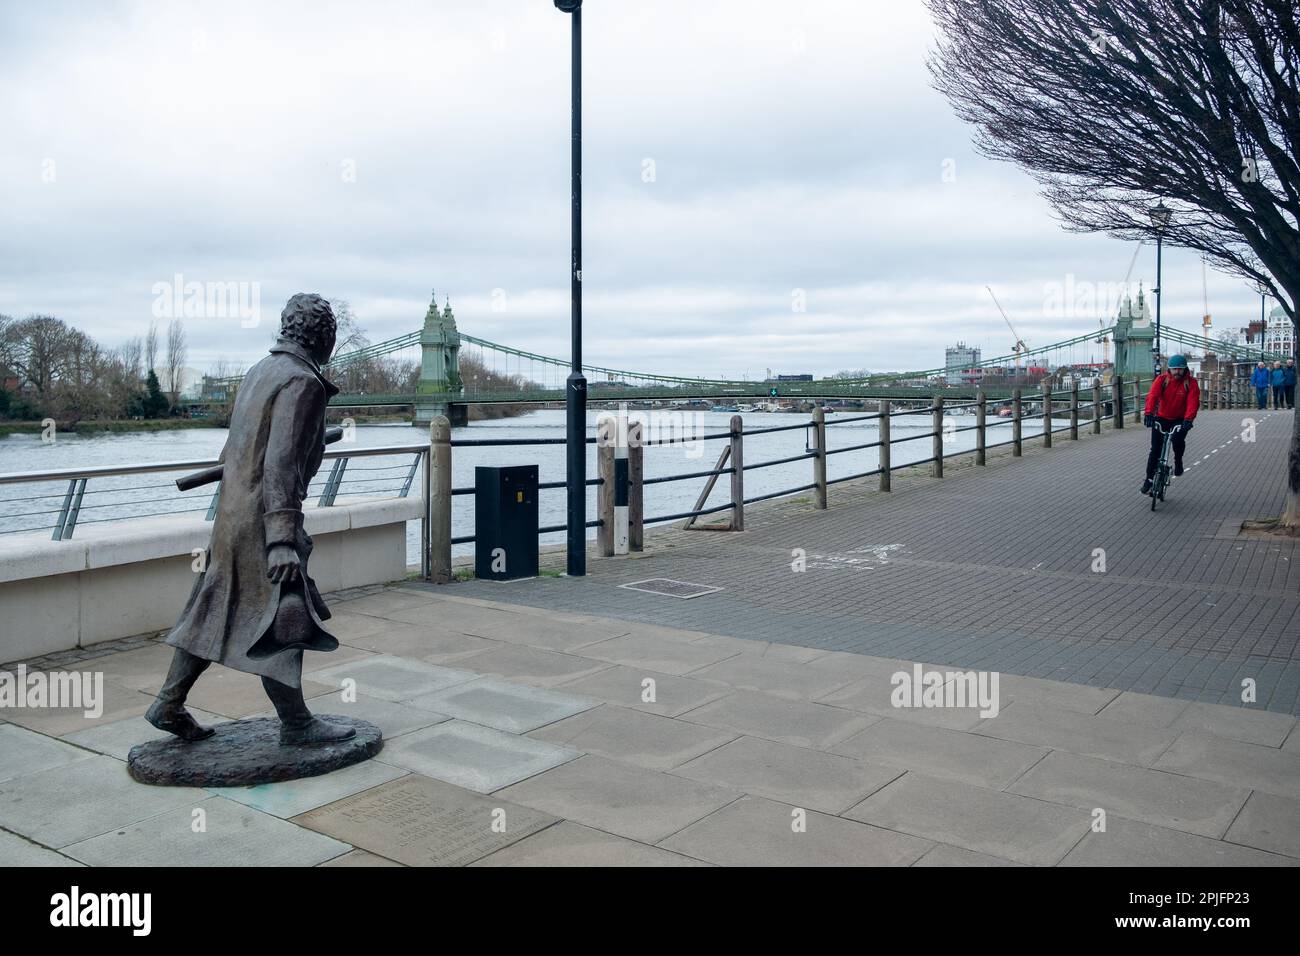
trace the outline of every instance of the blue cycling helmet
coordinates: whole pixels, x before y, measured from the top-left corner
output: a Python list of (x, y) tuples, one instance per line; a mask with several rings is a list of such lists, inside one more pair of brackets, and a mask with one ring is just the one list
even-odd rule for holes
[(1189, 366), (1184, 355), (1180, 354), (1175, 354), (1169, 358), (1168, 366), (1170, 369), (1177, 368), (1181, 368), (1185, 369)]

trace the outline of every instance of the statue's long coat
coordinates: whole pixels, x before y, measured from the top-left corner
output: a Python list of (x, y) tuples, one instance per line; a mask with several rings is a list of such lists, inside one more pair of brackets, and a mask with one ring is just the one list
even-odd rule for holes
[[(306, 571), (312, 541), (303, 529), (302, 505), (309, 483), (323, 460), (326, 401), (339, 390), (323, 378), (307, 351), (295, 343), (282, 340), (245, 376), (234, 405), (228, 438), (221, 456), (224, 470), (206, 568), (200, 575), (179, 621), (165, 641), (198, 656), (293, 686), (300, 686), (302, 649), (286, 649), (264, 656), (266, 646), (302, 641), (312, 649), (333, 650), (338, 643), (320, 624), (331, 615)], [(274, 544), (291, 544), (299, 554), (302, 575), (295, 585), (275, 585), (267, 579), (267, 550)]]

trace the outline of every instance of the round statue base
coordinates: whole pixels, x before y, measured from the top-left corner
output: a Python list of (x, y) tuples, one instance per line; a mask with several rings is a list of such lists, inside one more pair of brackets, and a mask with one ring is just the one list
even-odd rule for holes
[(282, 745), (279, 738), (280, 722), (277, 718), (253, 718), (215, 724), (213, 736), (192, 743), (171, 737), (133, 746), (128, 755), (128, 772), (133, 779), (145, 784), (202, 787), (250, 786), (320, 775), (367, 760), (382, 750), (382, 731), (371, 722), (338, 715), (317, 715), (328, 722), (354, 727), (356, 735), (344, 741), (299, 745)]

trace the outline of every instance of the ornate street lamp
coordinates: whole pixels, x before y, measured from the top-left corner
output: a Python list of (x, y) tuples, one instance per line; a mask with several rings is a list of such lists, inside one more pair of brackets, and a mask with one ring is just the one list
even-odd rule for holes
[(1155, 339), (1153, 349), (1153, 367), (1156, 374), (1160, 373), (1161, 337), (1160, 332), (1161, 328), (1162, 270), (1162, 246), (1163, 234), (1168, 227), (1172, 217), (1172, 211), (1160, 200), (1157, 205), (1149, 210), (1149, 215), (1156, 232), (1157, 242), (1157, 279), (1155, 291), (1156, 303)]
[(571, 15), (571, 372), (566, 381), (566, 419), (567, 571), (570, 576), (585, 576), (586, 563), (586, 416), (587, 384), (582, 372), (581, 348), (582, 344), (581, 303), (582, 288), (581, 225), (581, 0), (554, 0), (556, 8)]

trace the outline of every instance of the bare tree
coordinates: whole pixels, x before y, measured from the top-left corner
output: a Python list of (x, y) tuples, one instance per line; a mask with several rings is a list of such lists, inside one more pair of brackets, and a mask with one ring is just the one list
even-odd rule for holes
[(144, 340), (144, 356), (145, 366), (144, 371), (145, 377), (151, 371), (156, 371), (158, 356), (158, 336), (156, 323), (151, 319), (148, 331)]
[[(1103, 231), (1124, 239), (1153, 238), (1158, 231), (1149, 211), (1160, 200), (1173, 212), (1163, 235), (1169, 242), (1198, 250), (1221, 267), (1268, 287), (1294, 322), (1300, 300), (1300, 33), (1294, 0), (926, 0), (941, 33), (930, 67), (937, 88), (949, 98), (959, 116), (977, 127), (976, 146), (987, 156), (1016, 163), (1036, 178), (1067, 229), (1088, 232)], [(1300, 531), (1300, 419), (1297, 415), (1288, 466), (1288, 493), (1282, 523)]]
[(137, 336), (126, 341), (119, 350), (119, 358), (125, 374), (131, 377), (138, 383), (143, 377), (141, 370), (141, 365), (144, 349), (144, 345), (141, 337)]
[(183, 385), (183, 376), (187, 355), (186, 338), (181, 318), (174, 318), (169, 324), (167, 332), (167, 386), (170, 399), (173, 405), (177, 404)]

